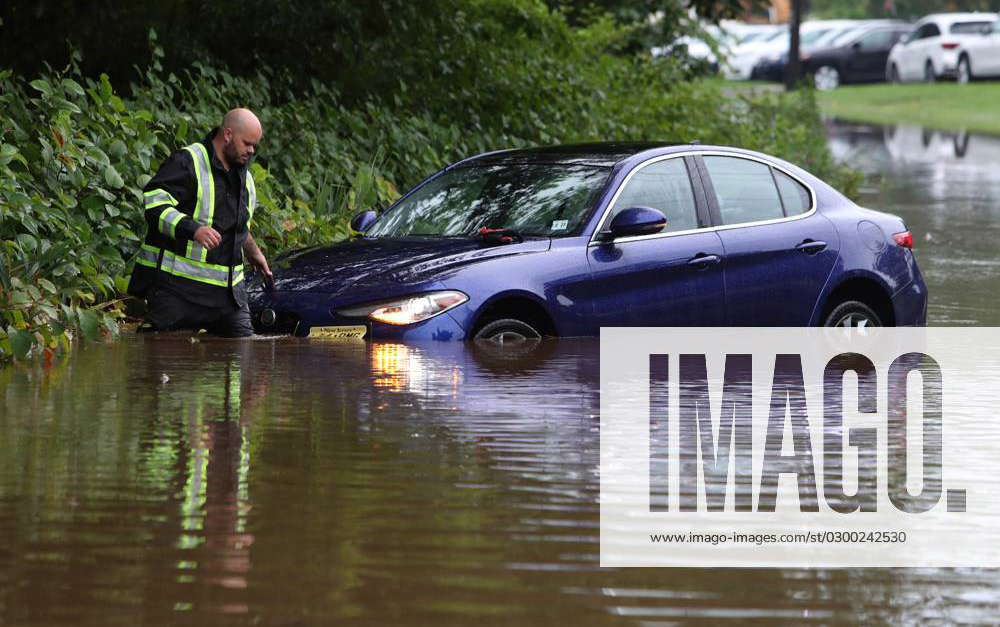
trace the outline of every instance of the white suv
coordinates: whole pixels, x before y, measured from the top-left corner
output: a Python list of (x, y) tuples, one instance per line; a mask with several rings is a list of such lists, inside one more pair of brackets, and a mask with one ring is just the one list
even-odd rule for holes
[(928, 15), (916, 23), (912, 32), (895, 45), (890, 53), (886, 67), (887, 79), (894, 82), (905, 81), (933, 81), (943, 78), (959, 78), (959, 62), (966, 48), (971, 42), (984, 39), (983, 30), (997, 21), (997, 14), (983, 13), (948, 13)]

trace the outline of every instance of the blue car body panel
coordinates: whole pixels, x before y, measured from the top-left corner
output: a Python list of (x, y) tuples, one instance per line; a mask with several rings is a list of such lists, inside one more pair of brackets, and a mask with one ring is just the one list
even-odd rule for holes
[[(500, 305), (514, 303), (543, 312), (550, 322), (549, 331), (560, 336), (597, 335), (601, 326), (802, 326), (822, 324), (832, 300), (854, 292), (885, 295), (887, 323), (916, 326), (926, 322), (926, 289), (911, 250), (896, 245), (892, 236), (907, 229), (898, 217), (859, 207), (806, 171), (774, 157), (730, 147), (601, 144), (489, 153), (451, 165), (425, 180), (407, 195), (449, 169), (472, 163), (577, 163), (608, 167), (608, 178), (579, 234), (560, 237), (529, 237), (519, 242), (497, 245), (476, 238), (450, 237), (362, 238), (340, 244), (293, 251), (275, 260), (275, 287), (267, 289), (257, 279), (251, 283), (250, 300), (256, 322), (262, 309), (276, 311), (280, 330), (304, 333), (314, 326), (366, 324), (370, 337), (412, 341), (447, 341), (468, 339), (487, 314)], [(607, 242), (595, 236), (619, 188), (635, 168), (655, 158), (683, 154), (692, 172), (704, 153), (750, 158), (773, 165), (803, 182), (814, 194), (815, 209), (803, 215), (757, 224), (722, 226), (716, 223), (684, 233)], [(421, 323), (399, 326), (339, 315), (338, 310), (442, 290), (457, 290), (468, 296), (468, 301)], [(701, 221), (715, 204), (712, 188), (698, 181), (708, 173), (703, 169), (691, 176)], [(805, 242), (812, 247), (806, 252), (796, 247)]]

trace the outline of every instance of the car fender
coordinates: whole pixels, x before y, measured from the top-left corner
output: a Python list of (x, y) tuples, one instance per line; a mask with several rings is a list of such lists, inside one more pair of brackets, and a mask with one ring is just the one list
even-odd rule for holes
[(831, 274), (819, 296), (810, 317), (810, 326), (817, 326), (822, 324), (821, 317), (828, 304), (831, 296), (838, 288), (852, 280), (863, 279), (876, 283), (890, 302), (894, 292), (884, 276), (865, 268), (856, 268), (838, 273)]

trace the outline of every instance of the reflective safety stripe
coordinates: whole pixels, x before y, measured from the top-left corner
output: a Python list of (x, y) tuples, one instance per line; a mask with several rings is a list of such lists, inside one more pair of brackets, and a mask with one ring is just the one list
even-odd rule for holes
[(176, 226), (185, 215), (185, 214), (170, 208), (166, 208), (160, 213), (159, 220), (159, 228), (160, 232), (169, 237), (174, 238)]
[(151, 191), (144, 192), (144, 209), (148, 210), (163, 205), (177, 206), (178, 202), (174, 199), (172, 195), (162, 189), (149, 190)]
[[(183, 257), (168, 250), (164, 250), (160, 270), (173, 275), (216, 286), (227, 287), (229, 279), (230, 267), (225, 265), (211, 264)], [(140, 265), (156, 268), (160, 249), (143, 243), (136, 261)], [(237, 285), (244, 279), (243, 266), (239, 265), (232, 268), (232, 285)]]
[(247, 205), (249, 217), (248, 220), (248, 224), (252, 220), (254, 211), (256, 206), (256, 194), (255, 185), (253, 178), (248, 169), (246, 173), (246, 187), (248, 195), (248, 200)]
[[(208, 153), (204, 145), (200, 143), (195, 143), (185, 148), (192, 156), (197, 183), (197, 193), (195, 211), (193, 218), (203, 226), (211, 226), (213, 221), (215, 200), (214, 187), (214, 178), (212, 174), (210, 161)], [(187, 246), (187, 258), (205, 262), (207, 258), (207, 250), (200, 244), (192, 240)]]

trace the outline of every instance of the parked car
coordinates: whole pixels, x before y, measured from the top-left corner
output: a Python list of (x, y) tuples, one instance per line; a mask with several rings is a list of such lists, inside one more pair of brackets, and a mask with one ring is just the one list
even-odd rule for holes
[(910, 26), (898, 24), (859, 29), (852, 31), (848, 36), (837, 39), (831, 47), (810, 51), (803, 56), (802, 65), (804, 74), (812, 76), (817, 89), (824, 91), (834, 89), (845, 83), (866, 83), (883, 81), (885, 77), (884, 69), (892, 47), (910, 31)]
[(958, 64), (956, 72), (956, 80), (962, 84), (978, 78), (991, 78), (1000, 77), (1000, 20), (996, 20), (988, 26), (983, 26), (980, 37), (972, 37), (964, 38), (958, 54)]
[(349, 242), (294, 251), (275, 259), (273, 287), (254, 279), (249, 288), (253, 321), (258, 331), (351, 335), (400, 340), (520, 340), (548, 336), (596, 336), (602, 326), (828, 326), (923, 325), (928, 295), (911, 249), (912, 239), (901, 218), (859, 207), (819, 179), (781, 159), (737, 148), (682, 144), (584, 144), (486, 153), (451, 165), (423, 181), (378, 217), (372, 211), (356, 215), (352, 226), (365, 234)]
[[(901, 24), (901, 22), (882, 20), (838, 20), (828, 22), (830, 27), (820, 34), (800, 43), (800, 57), (804, 73), (805, 63), (811, 55), (818, 51), (837, 46), (836, 41), (844, 42), (858, 33), (877, 25)], [(752, 77), (766, 80), (784, 82), (786, 78), (789, 52), (785, 50), (778, 53), (771, 54), (762, 58), (752, 72)]]
[[(787, 54), (790, 44), (790, 34), (787, 26), (781, 26), (777, 33), (734, 47), (728, 58), (728, 64), (724, 68), (724, 75), (731, 80), (761, 79), (756, 70), (761, 61), (772, 61)], [(800, 46), (806, 48), (834, 31), (842, 28), (845, 20), (817, 20), (803, 23), (800, 27)]]
[(945, 78), (959, 78), (959, 59), (966, 58), (966, 71), (970, 65), (967, 45), (973, 40), (982, 40), (984, 28), (992, 25), (997, 19), (997, 14), (977, 13), (948, 13), (928, 15), (915, 24), (912, 34), (900, 40), (890, 52), (886, 67), (887, 79), (893, 82), (908, 81), (933, 81)]
[(782, 44), (787, 38), (787, 27), (781, 27), (761, 36), (755, 36), (745, 43), (741, 43), (733, 48), (725, 63), (722, 67), (724, 77), (730, 80), (749, 80), (754, 67), (761, 57), (767, 54), (772, 50), (780, 50), (783, 45), (787, 48), (787, 43)]

